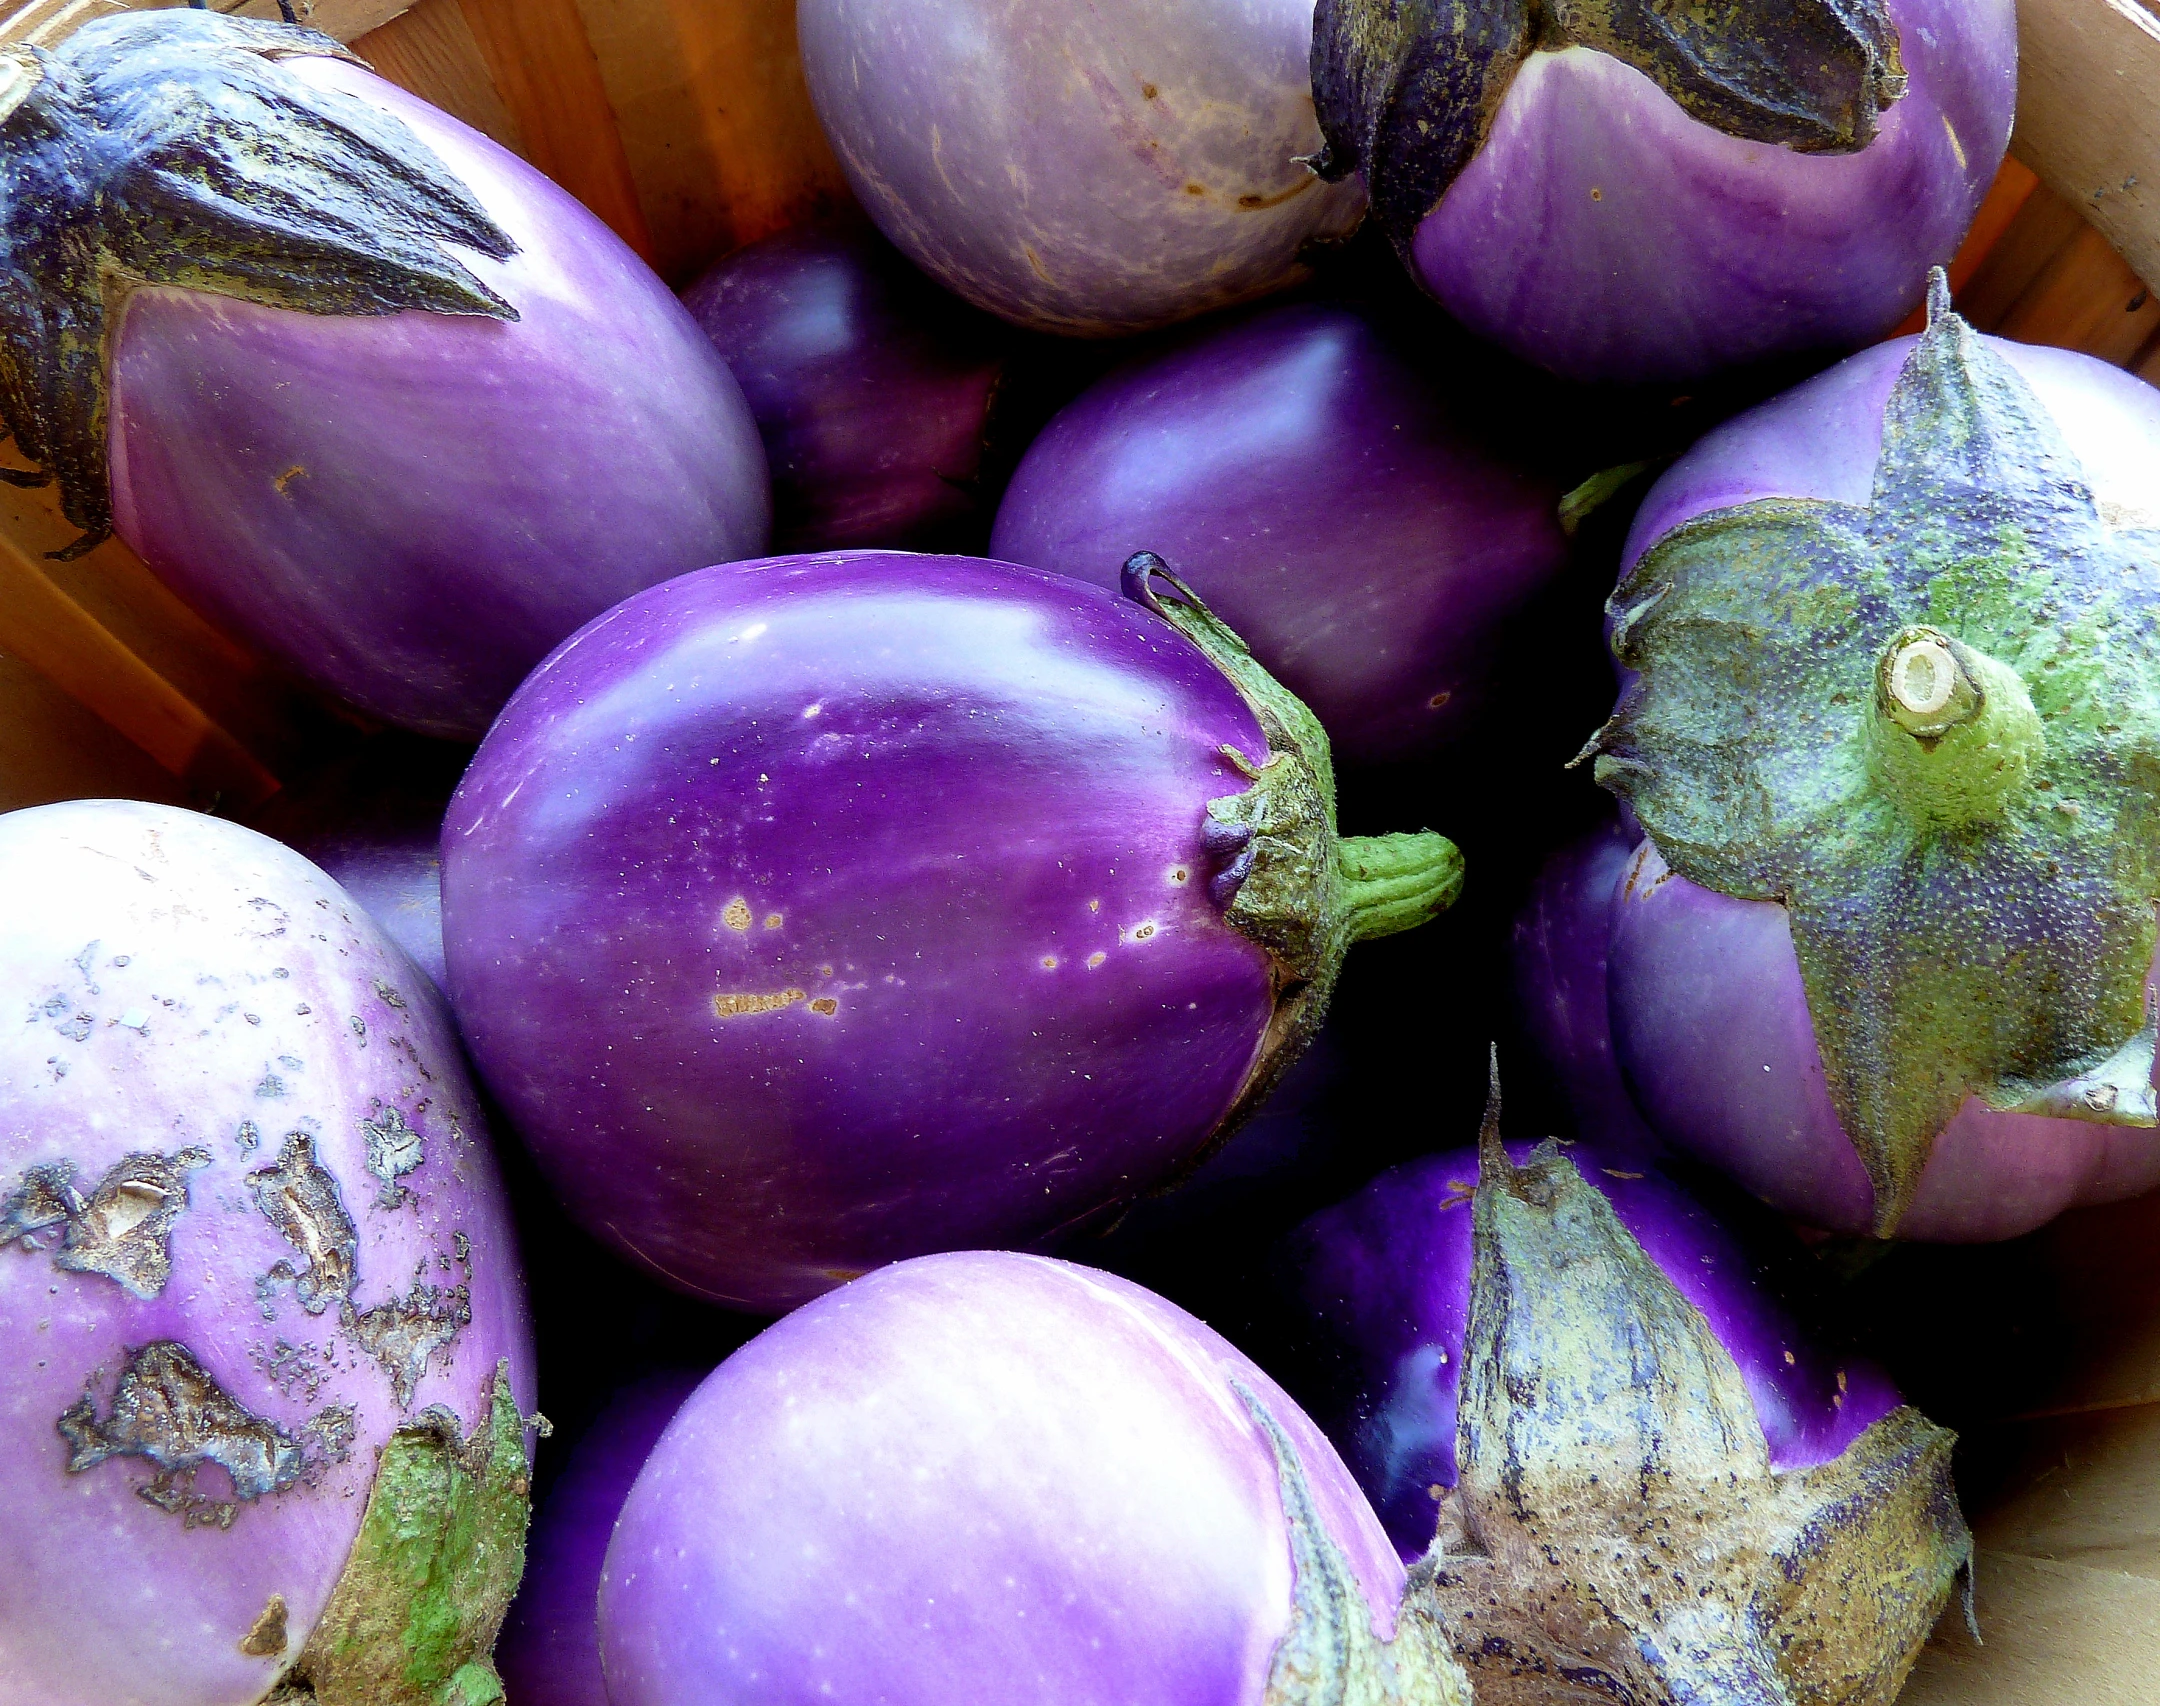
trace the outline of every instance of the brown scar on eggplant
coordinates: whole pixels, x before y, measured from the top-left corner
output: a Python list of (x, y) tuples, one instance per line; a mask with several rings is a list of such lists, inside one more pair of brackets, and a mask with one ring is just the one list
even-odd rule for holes
[(62, 1161), (28, 1169), (16, 1190), (0, 1203), (0, 1249), (19, 1240), (27, 1250), (42, 1248), (39, 1233), (62, 1228), (62, 1245), (52, 1259), (63, 1270), (109, 1277), (138, 1298), (156, 1297), (171, 1277), (170, 1232), (188, 1205), (187, 1175), (209, 1164), (211, 1157), (206, 1149), (192, 1147), (168, 1157), (154, 1152), (133, 1152), (110, 1168), (86, 1200), (75, 1187), (73, 1163)]
[(425, 1163), (423, 1134), (409, 1124), (400, 1108), (386, 1106), (375, 1119), (360, 1122), (367, 1148), (367, 1169), (382, 1184), (377, 1199), (378, 1205), (386, 1209), (396, 1209), (412, 1195), (399, 1181)]
[(281, 1260), (266, 1277), (267, 1281), (291, 1280), (303, 1310), (317, 1316), (333, 1305), (347, 1303), (357, 1279), (357, 1229), (343, 1205), (336, 1178), (319, 1164), (310, 1135), (295, 1131), (285, 1137), (278, 1165), (247, 1176), (257, 1208), (304, 1261), (299, 1269)]
[[(224, 1391), (184, 1344), (161, 1340), (129, 1353), (106, 1417), (99, 1418), (94, 1394), (88, 1391), (56, 1420), (56, 1428), (69, 1447), (68, 1474), (82, 1474), (115, 1457), (140, 1457), (152, 1465), (157, 1474), (135, 1489), (146, 1502), (182, 1518), (185, 1526), (231, 1527), (238, 1505), (288, 1490), (300, 1481), (309, 1464), (302, 1441), (240, 1405)], [(196, 1490), (196, 1474), (208, 1464), (222, 1469), (231, 1481), (232, 1499), (218, 1500)]]
[(390, 1374), (398, 1408), (409, 1411), (419, 1385), (437, 1354), (450, 1346), (461, 1329), (471, 1321), (469, 1288), (462, 1284), (445, 1289), (422, 1281), (406, 1294), (364, 1312), (354, 1312), (348, 1303), (344, 1325), (364, 1350)]
[(282, 1656), (288, 1644), (288, 1606), (282, 1594), (272, 1593), (248, 1633), (239, 1643), (239, 1650), (246, 1656), (256, 1658), (273, 1658)]

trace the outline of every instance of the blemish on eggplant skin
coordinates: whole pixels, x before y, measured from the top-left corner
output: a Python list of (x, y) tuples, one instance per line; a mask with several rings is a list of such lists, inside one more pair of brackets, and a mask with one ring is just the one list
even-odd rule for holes
[(837, 1013), (837, 1001), (827, 996), (811, 1001), (810, 1006), (811, 1011), (825, 1017), (830, 1017)]
[(777, 911), (767, 915), (763, 922), (766, 930), (775, 930), (781, 928), (784, 922), (783, 915)]
[(774, 993), (726, 992), (716, 994), (712, 1000), (712, 1008), (715, 1016), (723, 1019), (782, 1010), (806, 999), (807, 992), (796, 987)]
[(249, 1174), (248, 1180), (257, 1208), (302, 1259), (304, 1266), (297, 1271), (290, 1262), (278, 1262), (264, 1278), (265, 1286), (291, 1280), (304, 1312), (320, 1316), (334, 1303), (346, 1303), (357, 1281), (358, 1231), (344, 1207), (336, 1179), (316, 1158), (312, 1136), (295, 1130), (286, 1136), (277, 1166)]
[(1087, 959), (1086, 964), (1089, 970), (1098, 968), (1107, 961), (1107, 956), (1105, 952), (1099, 950), (1090, 954)]
[(752, 925), (752, 912), (745, 898), (738, 896), (729, 901), (722, 912), (721, 921), (730, 930), (739, 934), (748, 932)]
[(305, 466), (297, 463), (290, 466), (274, 478), (273, 485), (280, 496), (288, 495), (291, 487), (295, 481), (306, 477), (308, 472)]
[(171, 1276), (170, 1233), (188, 1205), (187, 1175), (209, 1164), (212, 1158), (205, 1148), (188, 1148), (169, 1157), (155, 1152), (132, 1153), (110, 1167), (87, 1199), (74, 1187), (74, 1164), (63, 1160), (28, 1169), (17, 1188), (0, 1201), (0, 1249), (19, 1242), (26, 1251), (44, 1248), (43, 1232), (58, 1231), (62, 1243), (52, 1260), (63, 1271), (97, 1275), (115, 1281), (136, 1298), (157, 1297)]
[(282, 1656), (288, 1643), (288, 1607), (283, 1595), (273, 1592), (247, 1634), (239, 1643), (239, 1650), (246, 1656), (254, 1658), (274, 1658)]

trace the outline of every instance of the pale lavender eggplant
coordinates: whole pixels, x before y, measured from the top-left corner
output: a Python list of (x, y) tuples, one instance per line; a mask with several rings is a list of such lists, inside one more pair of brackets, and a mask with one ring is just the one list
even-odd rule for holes
[(1513, 926), (1511, 948), (1516, 1004), (1528, 1038), (1560, 1090), (1560, 1099), (1574, 1116), (1576, 1135), (1647, 1152), (1658, 1146), (1635, 1107), (1614, 1060), (1608, 1006), (1609, 958), (1613, 897), (1641, 836), (1615, 815), (1549, 858)]
[(877, 546), (929, 549), (980, 539), (995, 497), (983, 494), (990, 419), (1014, 341), (1004, 324), (965, 305), (933, 284), (867, 225), (854, 221), (807, 225), (775, 235), (725, 258), (685, 293), (684, 303), (727, 361), (758, 423), (773, 474), (774, 552)]
[(525, 1576), (498, 1643), (496, 1660), (511, 1706), (611, 1706), (600, 1656), (597, 1613), (599, 1588), (608, 1545), (627, 1496), (658, 1439), (709, 1370), (672, 1369), (644, 1376), (623, 1388), (585, 1432), (538, 1506), (528, 1544)]
[[(941, 1249), (1031, 1245), (1146, 1189), (1193, 1157), (1307, 1034), (1277, 1012), (1332, 984), (1332, 969), (1299, 986), (1239, 924), (1270, 866), (1270, 838), (1211, 816), (1211, 802), (1261, 795), (1226, 755), (1269, 750), (1254, 708), (1203, 649), (1141, 603), (1054, 575), (970, 558), (857, 553), (721, 566), (633, 599), (584, 631), (526, 684), (482, 747), (452, 804), (443, 836), (446, 939), (453, 1001), (479, 1065), (573, 1216), (671, 1284), (753, 1311), (780, 1312), (882, 1263)], [(1396, 845), (1455, 860), (1439, 837), (1392, 837), (1342, 848)], [(1409, 880), (1428, 901), (1459, 879), (1459, 863)], [(1405, 899), (1399, 929), (1439, 909)]]
[(575, 628), (631, 593), (697, 567), (758, 552), (767, 538), (769, 498), (763, 449), (739, 386), (663, 282), (586, 209), (523, 162), (451, 117), (350, 63), (301, 56), (280, 61), (290, 78), (352, 96), (397, 117), (458, 178), (518, 247), (507, 260), (461, 254), (473, 272), (518, 311), (517, 321), (423, 312), (361, 316), (303, 313), (173, 287), (136, 290), (112, 339), (110, 439), (113, 526), (172, 588), (209, 618), (350, 704), (384, 720), (432, 735), (477, 739), (522, 677)]
[[(864, 1278), (783, 1320), (725, 1362), (683, 1407), (633, 1487), (609, 1552), (601, 1594), (601, 1633), (612, 1706), (714, 1701), (876, 1700), (897, 1706), (994, 1699), (1009, 1706), (1125, 1706), (1141, 1700), (1224, 1706), (1344, 1696), (1270, 1689), (1276, 1655), (1329, 1562), (1346, 1592), (1333, 1604), (1351, 1641), (1387, 1638), (1405, 1578), (1368, 1506), (1326, 1440), (1269, 1377), (1199, 1321), (1125, 1280), (1037, 1257), (972, 1253), (921, 1258)], [(1404, 1700), (1462, 1698), (1407, 1689)]]
[(1099, 337), (1157, 327), (1292, 284), (1304, 275), (1303, 246), (1347, 235), (1363, 211), (1358, 186), (1324, 184), (1298, 159), (1320, 148), (1307, 68), (1313, 0), (1109, 0), (1080, 8), (1049, 0), (804, 0), (797, 15), (803, 61), (816, 111), (859, 199), (889, 239), (956, 294), (1012, 321), (1041, 330)]
[[(1647, 843), (1615, 891), (1610, 953), (1612, 1050), (1639, 1108), (1662, 1138), (1716, 1166), (1781, 1211), (1830, 1230), (1864, 1233), (1874, 1222), (1874, 1190), (1830, 1102), (1785, 911), (1779, 904), (1718, 895), (1676, 875)], [(1914, 342), (1904, 338), (1862, 354), (1713, 432), (1668, 472), (1645, 500), (1627, 545), (1625, 568), (1691, 518), (1766, 498), (1811, 498), (1865, 505), (1882, 443), (1884, 409)], [(2160, 1185), (2160, 1135), (2148, 1129), (1997, 1111), (1970, 1097), (1938, 1140), (1898, 1234), (1947, 1241), (2004, 1239), (2028, 1231), (2069, 1207), (2118, 1199)], [(2128, 374), (2076, 353), (1986, 339), (1987, 349), (2010, 364), (2049, 413), (2113, 524), (2123, 528), (2159, 526), (2160, 396)]]
[[(387, 1441), (441, 1438), (431, 1407), (453, 1437), (487, 1429), (502, 1370), (521, 1409), (534, 1398), (529, 1328), (509, 1213), (447, 1010), (406, 959), (336, 885), (292, 851), (238, 826), (158, 805), (84, 801), (0, 817), (0, 884), (10, 896), (0, 950), (20, 1011), (0, 1047), (0, 1347), (9, 1399), (0, 1427), (0, 1496), (11, 1516), (0, 1539), (0, 1701), (12, 1706), (203, 1706), (262, 1697), (302, 1652), (348, 1562)], [(524, 1478), (523, 1424), (511, 1415), (512, 1473)]]
[(1113, 586), (1124, 558), (1143, 547), (1159, 552), (1249, 644), (1263, 664), (1314, 709), (1346, 764), (1425, 758), (1485, 725), (1510, 625), (1565, 569), (1569, 548), (1557, 515), (1562, 482), (1498, 455), (1473, 421), (1477, 399), (1453, 393), (1408, 362), (1367, 314), (1343, 305), (1305, 304), (1272, 309), (1131, 365), (1099, 383), (1056, 416), (1022, 461), (997, 514), (992, 555)]
[(1908, 83), (1866, 148), (1850, 153), (1810, 153), (1726, 134), (1690, 116), (1641, 71), (1586, 46), (1532, 54), (1503, 99), (1482, 147), (1416, 229), (1408, 259), (1419, 281), (1469, 329), (1567, 377), (1597, 381), (1683, 381), (1774, 356), (1854, 349), (1888, 333), (1922, 301), (1928, 270), (1951, 260), (2005, 153), (2015, 104), (2017, 52), (2012, 0), (1889, 0)]
[[(1471, 1198), (1480, 1177), (1479, 1152), (1465, 1148), (1396, 1167), (1300, 1227), (1283, 1246), (1285, 1285), (1306, 1377), (1291, 1383), (1351, 1467), (1406, 1563), (1425, 1555), (1433, 1543), (1440, 1493), (1457, 1482), (1457, 1408), (1473, 1267)], [(1775, 1292), (1760, 1256), (1671, 1180), (1630, 1151), (1593, 1144), (1572, 1146), (1568, 1156), (1611, 1205), (1620, 1222), (1706, 1321), (1740, 1369), (1777, 1473), (1828, 1463), (1901, 1402), (1890, 1380), (1870, 1362), (1833, 1356)], [(1509, 1144), (1511, 1160), (1526, 1163), (1534, 1146)]]

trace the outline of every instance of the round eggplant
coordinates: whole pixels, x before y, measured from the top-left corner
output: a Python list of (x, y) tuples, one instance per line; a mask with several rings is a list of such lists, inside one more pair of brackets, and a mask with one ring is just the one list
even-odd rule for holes
[(944, 1249), (1032, 1243), (1140, 1194), (1217, 1142), (1257, 1103), (1316, 1028), (1350, 942), (1422, 924), (1457, 893), (1460, 856), (1435, 834), (1337, 840), (1327, 742), (1308, 712), (1256, 667), (1237, 639), (1144, 553), (1129, 566), (1129, 596), (982, 559), (863, 553), (718, 567), (639, 596), (582, 632), (520, 691), (467, 772), (444, 827), (445, 926), (452, 997), (479, 1065), (573, 1215), (670, 1283), (749, 1310), (779, 1312), (883, 1262)]
[(1141, 546), (1159, 550), (1249, 644), (1262, 664), (1314, 709), (1345, 764), (1424, 758), (1485, 723), (1508, 627), (1566, 568), (1569, 548), (1557, 514), (1562, 483), (1496, 455), (1469, 422), (1466, 403), (1405, 360), (1365, 313), (1335, 305), (1292, 305), (1210, 332), (1103, 380), (1060, 413), (1025, 456), (996, 517), (992, 555), (1107, 584), (1115, 565)]
[(539, 1503), (529, 1541), (526, 1571), (498, 1644), (497, 1661), (508, 1699), (517, 1706), (611, 1706), (600, 1655), (597, 1616), (598, 1594), (608, 1545), (630, 1489), (665, 1428), (708, 1370), (671, 1369), (645, 1376), (622, 1389), (581, 1438), (553, 1484)]
[(2007, 149), (2016, 95), (2017, 43), (2013, 0), (1797, 0), (1776, 6), (1504, 1), (1471, 9), (1379, 0), (1319, 0), (1313, 54), (1314, 85), (1328, 145), (1322, 175), (1362, 174), (1376, 215), (1413, 276), (1467, 327), (1556, 372), (1590, 381), (1683, 381), (1793, 352), (1849, 350), (1887, 334), (1921, 301), (1928, 271), (1954, 254)]
[(764, 452), (740, 389), (689, 316), (649, 269), (585, 209), (523, 162), (436, 109), (370, 74), (328, 37), (276, 24), (171, 8), (96, 20), (50, 51), (25, 46), (0, 55), (0, 170), (12, 187), (0, 216), (1, 423), (53, 480), (86, 548), (115, 531), (202, 614), (353, 706), (420, 732), (477, 739), (517, 683), (560, 639), (623, 597), (673, 575), (762, 549), (770, 515)]
[(120, 801), (39, 807), (0, 818), (0, 887), (11, 896), (0, 952), (21, 1013), (0, 1044), (0, 1353), (9, 1399), (0, 1423), (0, 1496), (11, 1516), (0, 1544), (0, 1701), (9, 1706), (224, 1706), (289, 1688), (330, 1706), (492, 1698), (488, 1654), (519, 1569), (526, 1515), (526, 1422), (534, 1381), (522, 1283), (505, 1200), (447, 1011), (404, 956), (342, 891), (295, 853), (251, 831), (179, 810)]
[(803, 226), (755, 243), (720, 262), (684, 295), (685, 304), (731, 367), (758, 423), (773, 474), (774, 550), (794, 552), (877, 546), (927, 550), (980, 541), (992, 507), (983, 494), (990, 425), (1014, 339), (1005, 326), (938, 289), (867, 225), (834, 223)]
[(897, 1706), (992, 1698), (1018, 1706), (1126, 1706), (1137, 1700), (1252, 1706), (1468, 1706), (1460, 1668), (1423, 1618), (1393, 1618), (1405, 1575), (1328, 1441), (1262, 1371), (1193, 1317), (1118, 1278), (1038, 1258), (974, 1253), (916, 1259), (861, 1280), (780, 1322), (725, 1362), (681, 1409), (633, 1487), (607, 1556), (599, 1616), (611, 1705), (872, 1698)]
[(1026, 327), (1098, 337), (1151, 329), (1289, 285), (1304, 276), (1303, 247), (1347, 235), (1363, 211), (1359, 187), (1322, 183), (1300, 159), (1320, 148), (1307, 66), (1313, 0), (1102, 0), (1081, 8), (1045, 0), (801, 0), (798, 22), (803, 63), (814, 105), (858, 199), (889, 238), (932, 276), (969, 301)]
[(2092, 358), (1979, 337), (1951, 312), (1940, 276), (1928, 334), (1870, 351), (1714, 433), (1663, 478), (1640, 512), (1612, 609), (1614, 649), (1629, 679), (1617, 711), (1592, 744), (1598, 778), (1627, 801), (1650, 841), (1616, 891), (1609, 964), (1614, 1056), (1652, 1127), (1788, 1213), (1833, 1230), (1955, 1240), (2012, 1237), (2075, 1203), (2108, 1200), (2160, 1183), (2154, 1083), (2155, 896), (2160, 896), (2160, 733), (2145, 688), (2160, 660), (2160, 396)]
[(1412, 1588), (1465, 1658), (1481, 1700), (1555, 1699), (1520, 1679), (1566, 1674), (1571, 1698), (1631, 1700), (1655, 1706), (1746, 1700), (1805, 1706), (1894, 1697), (1972, 1555), (1950, 1480), (1951, 1436), (1905, 1405), (1879, 1371), (1830, 1358), (1767, 1287), (1751, 1252), (1680, 1191), (1638, 1163), (1610, 1167), (1595, 1147), (1501, 1145), (1496, 1091), (1480, 1147), (1401, 1166), (1300, 1229), (1287, 1246), (1291, 1282), (1323, 1419), (1407, 1558), (1425, 1555)]

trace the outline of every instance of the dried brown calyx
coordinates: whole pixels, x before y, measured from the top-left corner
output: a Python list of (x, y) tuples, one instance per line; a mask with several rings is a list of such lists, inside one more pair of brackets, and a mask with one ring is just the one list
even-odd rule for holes
[(1889, 1706), (1972, 1555), (1950, 1480), (1950, 1435), (1907, 1406), (1880, 1420), (1838, 1458), (1813, 1469), (1776, 1474), (1738, 1366), (1711, 1329), (1554, 1143), (1517, 1169), (1499, 1143), (1496, 1091), (1485, 1129), (1473, 1212), (1474, 1268), (1458, 1430), (1459, 1481), (1443, 1505), (1440, 1541), (1414, 1571), (1408, 1600), (1429, 1610), (1470, 1669), (1480, 1706), (1612, 1706)]

